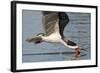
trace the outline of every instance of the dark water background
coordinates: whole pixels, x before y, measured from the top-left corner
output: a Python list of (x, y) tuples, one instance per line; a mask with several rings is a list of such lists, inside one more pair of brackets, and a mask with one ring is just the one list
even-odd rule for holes
[[(46, 42), (36, 45), (32, 43), (29, 43), (25, 41), (26, 39), (31, 37), (34, 36), (39, 33), (44, 32), (43, 28), (42, 19), (42, 15), (41, 11), (25, 10), (23, 10), (22, 15), (22, 34), (23, 32), (22, 37), (22, 61), (25, 62), (37, 62), (54, 61), (59, 61), (76, 60), (75, 55), (74, 57), (75, 53), (74, 50), (70, 49), (72, 48), (67, 48), (61, 44), (56, 44), (44, 43)], [(82, 50), (81, 51), (81, 56), (77, 59), (79, 60), (83, 60), (90, 59), (91, 53), (90, 54), (91, 49), (90, 38), (91, 36), (90, 35), (91, 31), (90, 33), (91, 22), (90, 24), (91, 20), (91, 14), (89, 13), (83, 13), (69, 12), (65, 12), (68, 14), (70, 21), (66, 27), (64, 31), (64, 35), (69, 39), (75, 42), (80, 46)]]

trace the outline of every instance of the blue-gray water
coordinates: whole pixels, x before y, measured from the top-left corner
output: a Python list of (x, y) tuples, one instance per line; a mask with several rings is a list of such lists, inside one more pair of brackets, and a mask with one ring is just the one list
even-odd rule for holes
[[(62, 61), (73, 60), (73, 57), (75, 60), (74, 53), (75, 55), (74, 50), (73, 50), (69, 48), (67, 48), (61, 44), (52, 44), (44, 42), (40, 44), (36, 45), (33, 43), (29, 43), (25, 41), (27, 38), (31, 38), (33, 36), (37, 35), (39, 33), (44, 32), (43, 28), (42, 19), (42, 15), (41, 11), (27, 10), (23, 10), (22, 15), (22, 62), (37, 62), (54, 61)], [(91, 37), (90, 34), (91, 32), (90, 31), (91, 27), (90, 29), (91, 22), (90, 24), (91, 18), (91, 14), (87, 13), (83, 13), (69, 12), (65, 12), (68, 14), (70, 21), (66, 27), (64, 31), (64, 35), (69, 39), (77, 43), (83, 50), (81, 50), (81, 55), (79, 59), (82, 60), (86, 59), (90, 59), (91, 53), (90, 54), (91, 49), (90, 38)]]

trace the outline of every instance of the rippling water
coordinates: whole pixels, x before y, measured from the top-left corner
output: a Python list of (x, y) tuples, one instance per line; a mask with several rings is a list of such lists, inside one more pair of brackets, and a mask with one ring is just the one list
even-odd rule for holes
[(91, 53), (90, 54), (91, 49), (90, 38), (91, 37), (90, 34), (91, 33), (90, 30), (91, 24), (90, 26), (91, 22), (90, 24), (91, 19), (91, 15), (88, 13), (81, 13), (69, 12), (65, 12), (68, 14), (70, 21), (66, 27), (64, 33), (65, 36), (71, 40), (75, 42), (80, 46), (82, 50), (81, 51), (81, 56), (77, 58), (76, 59), (75, 54), (74, 50), (73, 50), (69, 48), (64, 47), (62, 44), (56, 44), (44, 43), (46, 42), (36, 45), (32, 43), (29, 43), (25, 41), (27, 37), (28, 38), (31, 37), (39, 33), (44, 32), (43, 28), (42, 19), (41, 21), (42, 17), (41, 11), (24, 10), (23, 11), (22, 15), (23, 15), (22, 23), (23, 21), (22, 26), (23, 28), (22, 33), (23, 31), (22, 37), (23, 35), (22, 40), (22, 61), (25, 62), (37, 62), (54, 61), (76, 60), (81, 60), (90, 59)]

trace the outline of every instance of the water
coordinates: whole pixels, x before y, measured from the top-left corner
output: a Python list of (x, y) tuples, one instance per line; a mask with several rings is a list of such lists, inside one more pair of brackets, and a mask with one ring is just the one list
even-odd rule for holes
[(75, 42), (80, 46), (82, 50), (81, 51), (81, 56), (77, 58), (76, 56), (75, 58), (75, 51), (69, 48), (67, 48), (61, 44), (56, 44), (44, 43), (46, 42), (36, 45), (32, 43), (29, 43), (25, 41), (26, 39), (35, 35), (39, 33), (44, 32), (43, 27), (42, 20), (42, 16), (41, 11), (27, 10), (23, 10), (22, 17), (23, 15), (22, 24), (23, 28), (22, 29), (23, 34), (22, 35), (22, 60), (24, 63), (27, 62), (37, 62), (54, 61), (66, 61), (71, 60), (69, 61), (74, 60), (82, 60), (91, 59), (91, 55), (90, 50), (91, 52), (90, 36), (91, 38), (90, 33), (91, 33), (90, 30), (91, 25), (90, 27), (91, 22), (90, 24), (91, 18), (91, 14), (87, 13), (81, 13), (69, 12), (65, 12), (68, 14), (70, 21), (66, 27), (64, 31), (64, 35), (69, 39)]

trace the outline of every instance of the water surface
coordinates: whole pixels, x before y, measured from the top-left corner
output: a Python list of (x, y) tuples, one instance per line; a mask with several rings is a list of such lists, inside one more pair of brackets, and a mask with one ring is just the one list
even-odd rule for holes
[[(68, 48), (64, 46), (61, 44), (54, 44), (46, 43), (46, 42), (36, 45), (33, 43), (29, 43), (25, 41), (28, 38), (36, 35), (36, 34), (44, 32), (43, 28), (42, 19), (42, 15), (41, 11), (27, 10), (23, 10), (22, 15), (23, 19), (22, 17), (22, 60), (24, 63), (27, 62), (37, 62), (54, 61), (68, 61), (75, 60), (78, 58), (75, 58), (75, 51), (70, 48)], [(91, 14), (87, 13), (83, 13), (69, 12), (65, 12), (68, 14), (70, 21), (66, 27), (65, 26), (64, 34), (66, 37), (75, 42), (80, 46), (82, 50), (81, 49), (81, 54), (80, 58), (77, 59), (79, 60), (83, 60), (90, 59), (91, 53), (90, 54), (91, 49), (90, 38), (91, 36), (90, 35), (91, 31), (90, 33), (91, 22), (90, 24), (91, 18)]]

